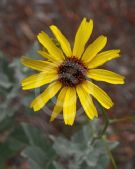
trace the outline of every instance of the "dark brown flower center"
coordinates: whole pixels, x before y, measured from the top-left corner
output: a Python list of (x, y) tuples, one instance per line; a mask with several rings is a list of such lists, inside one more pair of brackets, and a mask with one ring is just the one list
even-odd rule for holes
[(58, 70), (59, 78), (60, 82), (62, 82), (64, 86), (68, 86), (73, 87), (79, 84), (85, 80), (86, 79), (86, 75), (87, 69), (81, 61), (75, 58), (68, 58), (59, 66)]

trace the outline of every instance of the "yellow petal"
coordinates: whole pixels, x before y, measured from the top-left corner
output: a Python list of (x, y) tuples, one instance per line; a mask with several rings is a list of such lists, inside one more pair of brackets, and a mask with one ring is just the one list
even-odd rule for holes
[(75, 38), (74, 46), (73, 51), (73, 56), (77, 56), (75, 57), (80, 58), (82, 54), (84, 51), (85, 46), (88, 40), (89, 39), (93, 29), (93, 20), (91, 20), (88, 22), (87, 23), (86, 18), (84, 18), (81, 23), (77, 31)]
[(56, 67), (56, 65), (50, 62), (46, 61), (38, 60), (34, 60), (26, 57), (22, 57), (21, 62), (22, 64), (26, 66), (35, 70), (42, 71), (46, 70), (47, 68)]
[(56, 26), (52, 25), (51, 27), (50, 25), (50, 28), (56, 38), (60, 44), (62, 49), (66, 56), (71, 56), (72, 55), (71, 48), (69, 41), (67, 39), (62, 33)]
[(55, 60), (63, 60), (64, 58), (64, 56), (61, 50), (62, 49), (57, 48), (56, 46), (50, 38), (45, 32), (41, 32), (37, 37), (40, 43), (47, 49), (49, 53), (54, 59)]
[(104, 36), (103, 35), (99, 36), (92, 44), (90, 44), (84, 53), (82, 57), (82, 60), (85, 62), (83, 63), (87, 63), (91, 61), (96, 55), (96, 54), (104, 48), (107, 42), (107, 38)]
[(21, 85), (22, 83), (22, 88), (23, 90), (27, 90), (37, 88), (42, 86), (55, 80), (58, 79), (58, 76), (56, 72), (54, 71), (48, 71), (50, 72), (46, 71), (48, 72), (44, 72), (32, 75), (22, 80)]
[(107, 50), (109, 51), (102, 52), (98, 54), (89, 62), (88, 67), (89, 68), (95, 68), (101, 65), (102, 65), (108, 61), (113, 59), (116, 58), (120, 57), (120, 53), (119, 55), (120, 50)]
[(67, 91), (67, 87), (64, 87), (60, 92), (58, 96), (57, 101), (54, 107), (51, 117), (50, 121), (53, 121), (59, 114), (63, 109), (63, 105), (66, 92)]
[(60, 84), (62, 83), (57, 82), (53, 82), (55, 83), (50, 84), (46, 90), (45, 88), (45, 91), (38, 96), (33, 100), (31, 104), (31, 109), (32, 107), (34, 111), (37, 111), (41, 109), (51, 98), (55, 96), (60, 89), (62, 85)]
[(76, 92), (75, 88), (73, 88), (69, 87), (66, 92), (65, 98), (64, 101), (63, 108), (64, 120), (66, 125), (73, 125), (76, 113)]
[(50, 60), (48, 61), (56, 62), (57, 60), (57, 58), (56, 58), (44, 51), (40, 50), (38, 50), (37, 53), (46, 59)]
[(85, 112), (90, 119), (94, 119), (93, 118), (98, 116), (96, 108), (93, 103), (92, 99), (89, 94), (89, 93), (86, 92), (81, 85), (79, 85), (76, 87), (77, 93), (78, 95), (81, 103)]
[(82, 84), (83, 88), (90, 94), (98, 100), (101, 105), (107, 109), (111, 108), (113, 105), (113, 103), (111, 99), (107, 94), (107, 93), (100, 88), (96, 85), (89, 81), (86, 81), (86, 82)]
[(111, 71), (106, 70), (102, 69), (92, 69), (91, 71), (90, 69), (87, 75), (89, 78), (99, 81), (102, 81), (107, 82), (113, 84), (124, 84), (124, 76), (122, 76), (118, 74)]

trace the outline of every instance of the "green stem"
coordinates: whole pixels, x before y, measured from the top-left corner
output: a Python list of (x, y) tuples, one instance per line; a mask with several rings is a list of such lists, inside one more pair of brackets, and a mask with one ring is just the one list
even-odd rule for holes
[(104, 108), (100, 105), (103, 116), (103, 117), (105, 124), (102, 130), (99, 134), (98, 136), (94, 137), (91, 143), (92, 144), (94, 144), (96, 140), (100, 139), (104, 136), (109, 125), (109, 119), (107, 113)]
[(118, 169), (116, 162), (112, 154), (112, 153), (109, 148), (108, 143), (107, 145), (106, 141), (104, 137), (102, 139), (104, 143), (105, 147), (110, 159), (114, 168), (114, 169)]
[(135, 115), (131, 115), (133, 116), (129, 116), (118, 119), (114, 119), (110, 120), (110, 124), (116, 123), (119, 122), (123, 122), (131, 120), (135, 120)]
[[(109, 119), (108, 115), (104, 108), (100, 105), (101, 110), (103, 115), (103, 118), (105, 123), (103, 128), (99, 134), (98, 136), (94, 137), (91, 143), (92, 144), (94, 144), (96, 140), (101, 139), (104, 141), (104, 144), (107, 152), (109, 156), (111, 161), (114, 168), (114, 169), (118, 169), (118, 167), (117, 166), (114, 158), (111, 151), (110, 150), (108, 144), (107, 144), (104, 136), (105, 136), (107, 130), (109, 125), (112, 121), (110, 120)], [(126, 119), (124, 118), (120, 121), (124, 121)], [(118, 119), (114, 119), (116, 123), (116, 121)]]
[(103, 107), (101, 107), (103, 115), (103, 116), (105, 123), (104, 127), (100, 134), (100, 138), (105, 134), (107, 129), (109, 125), (109, 118), (107, 114), (107, 113)]

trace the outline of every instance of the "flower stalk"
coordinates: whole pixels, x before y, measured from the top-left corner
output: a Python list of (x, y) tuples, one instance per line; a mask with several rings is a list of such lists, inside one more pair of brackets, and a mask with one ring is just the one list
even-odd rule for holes
[(98, 135), (94, 137), (91, 143), (92, 144), (94, 144), (96, 140), (101, 139), (102, 139), (104, 135), (105, 135), (107, 130), (110, 123), (109, 122), (109, 118), (107, 114), (107, 113), (103, 107), (99, 104), (101, 111), (103, 115), (104, 122), (104, 126), (102, 130), (100, 131)]
[(98, 136), (94, 137), (91, 143), (91, 145), (95, 143), (95, 141), (100, 139), (104, 142), (105, 148), (111, 161), (114, 168), (114, 169), (118, 169), (118, 167), (117, 166), (114, 158), (111, 151), (110, 150), (108, 144), (106, 142), (105, 136), (108, 128), (109, 126), (110, 123), (111, 125), (111, 119), (110, 121), (107, 113), (103, 107), (99, 104), (101, 111), (103, 115), (104, 122), (104, 126), (102, 130), (99, 132)]

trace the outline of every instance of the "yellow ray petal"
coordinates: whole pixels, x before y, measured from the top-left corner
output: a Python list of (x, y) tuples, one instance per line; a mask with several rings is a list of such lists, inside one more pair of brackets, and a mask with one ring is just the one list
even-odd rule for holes
[(57, 48), (56, 46), (50, 38), (45, 32), (41, 32), (37, 37), (39, 41), (48, 51), (51, 56), (53, 56), (54, 60), (63, 60), (64, 58), (64, 56), (61, 50), (62, 49)]
[(57, 61), (57, 58), (56, 58), (44, 51), (40, 50), (38, 50), (37, 53), (46, 59), (50, 61), (55, 62)]
[(94, 119), (93, 118), (98, 116), (96, 108), (93, 103), (92, 99), (89, 94), (85, 91), (81, 85), (78, 85), (76, 88), (78, 96), (85, 112), (90, 119)]
[(45, 91), (35, 98), (32, 102), (30, 107), (33, 108), (34, 111), (37, 111), (41, 109), (51, 98), (55, 96), (60, 89), (62, 85), (60, 84), (62, 83), (57, 82), (53, 82), (55, 83), (50, 84), (46, 90), (45, 88)]
[(87, 63), (91, 61), (96, 55), (96, 54), (104, 48), (107, 42), (107, 38), (104, 36), (103, 35), (99, 36), (92, 44), (90, 44), (84, 53), (82, 57), (82, 60), (85, 62), (83, 63)]
[(22, 80), (21, 85), (22, 83), (22, 88), (23, 90), (27, 90), (37, 88), (42, 86), (53, 81), (58, 79), (58, 76), (56, 72), (54, 71), (48, 71), (50, 72), (46, 71), (48, 72), (44, 72), (32, 75)]
[(51, 117), (50, 121), (56, 120), (55, 119), (63, 109), (63, 105), (65, 96), (67, 89), (67, 87), (64, 87), (60, 92), (58, 96), (57, 101), (54, 107)]
[(106, 70), (102, 69), (92, 69), (91, 71), (90, 69), (87, 75), (89, 78), (99, 81), (102, 81), (107, 82), (113, 84), (124, 84), (124, 76), (122, 76), (118, 74), (111, 71)]
[(38, 60), (34, 60), (26, 57), (22, 57), (21, 62), (22, 64), (26, 66), (35, 70), (41, 71), (45, 71), (47, 68), (53, 68), (54, 67), (55, 69), (56, 65), (55, 64), (47, 61)]
[(69, 41), (67, 39), (62, 33), (56, 26), (52, 25), (51, 27), (50, 25), (50, 28), (56, 38), (60, 44), (62, 49), (66, 56), (70, 57), (72, 55), (71, 48)]
[(89, 68), (95, 68), (101, 65), (102, 65), (108, 61), (113, 59), (116, 58), (120, 57), (120, 53), (119, 55), (120, 50), (107, 50), (109, 51), (102, 52), (98, 54), (89, 62), (88, 67)]
[(88, 22), (87, 23), (86, 18), (84, 18), (81, 23), (77, 31), (75, 38), (74, 46), (73, 51), (73, 56), (77, 56), (75, 57), (80, 58), (82, 54), (84, 51), (85, 45), (90, 37), (91, 34), (93, 29), (93, 20), (91, 20)]
[(113, 105), (113, 103), (111, 99), (107, 94), (106, 92), (101, 89), (101, 88), (89, 81), (87, 81), (81, 85), (83, 86), (83, 87), (86, 91), (87, 92), (93, 96), (98, 100), (101, 105), (107, 109), (111, 108)]
[(73, 125), (76, 113), (76, 92), (75, 88), (71, 88), (69, 87), (66, 92), (66, 93), (63, 106), (63, 110), (64, 120), (66, 125)]

